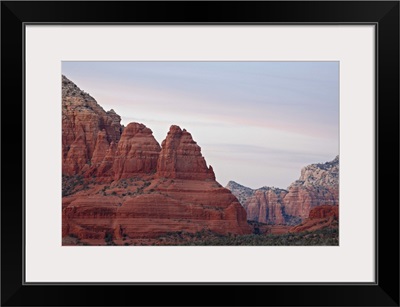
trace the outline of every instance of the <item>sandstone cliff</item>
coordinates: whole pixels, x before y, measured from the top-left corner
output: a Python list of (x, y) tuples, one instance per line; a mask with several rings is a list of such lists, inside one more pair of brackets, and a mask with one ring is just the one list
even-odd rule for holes
[(312, 164), (303, 168), (299, 179), (291, 184), (286, 190), (282, 189), (265, 187), (254, 190), (243, 186), (231, 181), (227, 186), (238, 199), (247, 212), (248, 220), (255, 221), (268, 224), (291, 225), (299, 224), (303, 219), (307, 218), (311, 209), (317, 206), (326, 205), (337, 206), (339, 201), (339, 157), (337, 156), (334, 160), (324, 163)]
[(303, 219), (308, 217), (310, 210), (316, 206), (327, 205), (338, 205), (339, 199), (339, 157), (337, 156), (334, 160), (324, 163), (312, 164), (302, 169), (300, 178), (288, 187), (288, 194), (285, 196), (284, 201), (285, 210), (288, 215), (297, 216)]
[(113, 111), (105, 112), (94, 99), (63, 76), (62, 80), (63, 130), (63, 152), (62, 167), (63, 179), (62, 232), (63, 236), (73, 236), (89, 244), (100, 244), (142, 238), (154, 238), (167, 233), (185, 231), (190, 232), (211, 231), (218, 234), (247, 234), (252, 232), (247, 222), (246, 211), (228, 189), (223, 188), (215, 179), (215, 175), (211, 166), (207, 166), (200, 147), (193, 139), (189, 132), (175, 125), (171, 126), (167, 136), (160, 146), (153, 136), (151, 129), (140, 123), (131, 123), (124, 128), (120, 124), (121, 118)]
[[(178, 137), (175, 133), (168, 133), (167, 137), (163, 144), (179, 143), (181, 149), (171, 160), (167, 160), (168, 173), (163, 168), (166, 159), (172, 152), (170, 146), (162, 146), (157, 165), (162, 169), (155, 174), (145, 175), (141, 173), (142, 168), (136, 168), (136, 172), (127, 172), (133, 176), (122, 179), (117, 175), (111, 185), (97, 183), (88, 189), (63, 198), (63, 236), (73, 235), (83, 240), (103, 240), (107, 236), (115, 240), (142, 238), (153, 238), (167, 233), (184, 231), (189, 232), (211, 231), (220, 234), (248, 234), (252, 232), (247, 222), (246, 211), (228, 189), (224, 188), (215, 181), (212, 169), (207, 168), (198, 146), (193, 150), (194, 141), (189, 143), (190, 151), (185, 151), (186, 142), (178, 139), (187, 139), (187, 133), (180, 133)], [(170, 130), (179, 131), (180, 127), (172, 126)], [(187, 155), (181, 153), (191, 152)], [(125, 129), (130, 129), (131, 124)]]
[(308, 218), (306, 219), (300, 224), (291, 228), (288, 232), (301, 232), (310, 231), (308, 232), (319, 230), (325, 228), (338, 228), (339, 213), (338, 206), (321, 205), (314, 208), (310, 210)]
[(252, 196), (247, 199), (243, 205), (247, 212), (248, 220), (257, 221), (262, 223), (273, 224), (286, 224), (286, 220), (283, 202), (283, 199), (287, 193), (287, 191), (281, 189), (264, 187), (259, 189), (255, 190)]
[(64, 76), (62, 76), (62, 173), (65, 175), (73, 175), (80, 173), (89, 169), (92, 163), (92, 158), (96, 163), (102, 159), (103, 151), (111, 142), (115, 143), (119, 141), (123, 127), (120, 124), (121, 117), (112, 110), (106, 112), (102, 107), (97, 104), (96, 100), (87, 93), (81, 90), (72, 82)]

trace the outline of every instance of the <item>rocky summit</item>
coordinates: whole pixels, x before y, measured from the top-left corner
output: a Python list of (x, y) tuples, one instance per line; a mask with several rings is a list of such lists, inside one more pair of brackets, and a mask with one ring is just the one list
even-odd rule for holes
[(62, 173), (65, 175), (74, 175), (88, 170), (91, 165), (92, 159), (97, 162), (101, 159), (105, 149), (109, 147), (110, 143), (117, 143), (120, 139), (123, 128), (120, 123), (121, 117), (112, 110), (106, 112), (101, 106), (97, 104), (96, 100), (87, 93), (81, 90), (71, 81), (62, 75)]
[(301, 221), (309, 217), (309, 213), (314, 207), (326, 205), (333, 206), (337, 206), (339, 201), (339, 156), (328, 162), (308, 165), (301, 170), (300, 178), (294, 182), (286, 189), (264, 187), (254, 190), (243, 186), (235, 182), (230, 181), (226, 187), (235, 195), (246, 210), (248, 220), (263, 223), (275, 225), (295, 225), (301, 223)]
[(250, 197), (254, 194), (255, 190), (252, 189), (239, 184), (234, 181), (229, 181), (226, 187), (228, 189), (238, 198), (239, 202), (243, 205), (249, 197)]
[(215, 181), (215, 175), (211, 166), (207, 167), (204, 157), (201, 154), (201, 149), (193, 139), (190, 133), (183, 129), (175, 125), (172, 124), (166, 138), (162, 143), (162, 149), (158, 159), (157, 170), (157, 178), (172, 178), (192, 180), (191, 179), (203, 180), (207, 179)]
[(142, 124), (136, 123), (130, 123), (124, 130), (119, 141), (116, 149), (113, 167), (114, 175), (114, 179), (118, 180), (122, 178), (129, 178), (136, 174), (147, 174), (156, 172), (159, 155), (161, 150), (160, 146), (154, 137), (151, 130)]
[(115, 244), (128, 245), (141, 239), (154, 238), (170, 233), (210, 231), (220, 235), (252, 233), (247, 221), (246, 212), (234, 195), (215, 180), (215, 175), (211, 166), (207, 166), (200, 147), (193, 139), (191, 133), (173, 124), (160, 147), (149, 128), (140, 123), (131, 123), (124, 127), (120, 124), (121, 117), (112, 110), (107, 112), (88, 94), (79, 89), (73, 82), (62, 76), (62, 163), (63, 185), (62, 216), (62, 234), (68, 245), (73, 238), (89, 245)]

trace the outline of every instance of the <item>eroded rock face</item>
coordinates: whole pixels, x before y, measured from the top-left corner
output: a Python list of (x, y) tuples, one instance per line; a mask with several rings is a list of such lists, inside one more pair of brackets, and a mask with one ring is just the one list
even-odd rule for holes
[(339, 217), (339, 207), (337, 206), (328, 206), (324, 205), (312, 209), (309, 214), (309, 219), (313, 219), (326, 218), (333, 217), (336, 219), (340, 218)]
[(100, 163), (99, 165), (95, 165), (95, 166), (94, 170), (97, 178), (109, 178), (110, 181), (114, 176), (114, 172), (113, 168), (116, 149), (116, 144), (113, 142), (111, 142), (108, 148), (105, 152), (104, 158)]
[(176, 126), (171, 127), (161, 147), (152, 135), (152, 131), (143, 124), (131, 123), (124, 129), (120, 124), (120, 117), (113, 111), (105, 112), (92, 97), (82, 91), (67, 78), (63, 77), (63, 175), (68, 183), (62, 206), (62, 236), (73, 236), (88, 243), (102, 244), (106, 241), (123, 240), (130, 238), (154, 238), (167, 233), (184, 231), (193, 233), (204, 230), (222, 234), (246, 234), (251, 233), (245, 210), (229, 190), (224, 188), (216, 181), (212, 166), (208, 167), (199, 147), (189, 132)]
[(216, 181), (157, 178), (148, 177), (143, 181), (124, 186), (124, 180), (114, 181), (109, 189), (99, 187), (63, 198), (63, 236), (72, 235), (88, 242), (92, 240), (103, 240), (108, 234), (114, 239), (125, 239), (156, 238), (164, 234), (183, 231), (193, 233), (203, 231), (211, 231), (222, 235), (235, 234), (250, 234), (251, 230), (247, 222), (246, 212), (230, 191), (222, 187)]
[(67, 197), (63, 198), (62, 223), (62, 236), (73, 235), (81, 239), (95, 239), (100, 240), (104, 239), (106, 233), (113, 233), (114, 231), (115, 220), (119, 203), (118, 197), (111, 197), (105, 198), (99, 195), (85, 196), (87, 197), (75, 196)]
[(110, 145), (107, 139), (106, 131), (104, 130), (98, 132), (98, 134), (93, 154), (91, 160), (91, 165), (98, 166), (101, 164), (105, 157), (107, 151)]
[(147, 128), (145, 125), (137, 123), (130, 123), (124, 130), (116, 150), (115, 155), (113, 168), (114, 172), (114, 179), (118, 180), (122, 178), (128, 178), (134, 175), (141, 174), (155, 173), (156, 171), (158, 158), (159, 158), (160, 146), (155, 139), (152, 133), (151, 129)]
[[(104, 146), (108, 143), (112, 142), (116, 143), (120, 138), (122, 127), (120, 123), (121, 118), (112, 110), (105, 112), (103, 108), (99, 106), (93, 97), (81, 90), (72, 82), (62, 75), (62, 171), (64, 175), (73, 175), (88, 170), (91, 166), (93, 155), (96, 149), (97, 141), (102, 142), (97, 147)], [(96, 152), (95, 161), (98, 162), (100, 151), (100, 147)]]
[(126, 235), (132, 238), (137, 237), (155, 237), (170, 232), (185, 231), (194, 233), (204, 230), (209, 230), (221, 234), (246, 234), (251, 233), (246, 217), (246, 212), (231, 193), (214, 182), (207, 181), (176, 179), (155, 179), (142, 195), (127, 199), (119, 209), (117, 215), (118, 217), (116, 221)]
[(284, 200), (285, 210), (288, 215), (297, 216), (303, 219), (308, 217), (310, 210), (316, 206), (327, 205), (338, 205), (339, 199), (339, 157), (337, 156), (334, 160), (324, 163), (308, 165), (302, 169), (300, 178), (288, 187), (288, 194), (286, 195)]
[(212, 167), (207, 167), (205, 160), (201, 153), (201, 149), (193, 139), (190, 133), (179, 127), (175, 125), (171, 126), (166, 138), (161, 145), (162, 149), (159, 156), (157, 167), (157, 178), (172, 178), (192, 180), (215, 180), (215, 176)]
[(303, 168), (299, 179), (291, 184), (286, 190), (274, 188), (264, 187), (254, 190), (240, 185), (234, 182), (230, 182), (227, 186), (238, 199), (247, 212), (248, 220), (271, 224), (294, 225), (299, 223), (304, 219), (308, 218), (311, 209), (318, 206), (328, 205), (337, 206), (339, 201), (339, 156), (329, 162), (309, 165)]
[(311, 209), (317, 206), (326, 205), (338, 205), (338, 188), (314, 187), (305, 187), (293, 186), (288, 189), (289, 191), (287, 195), (285, 196), (284, 201), (285, 210), (287, 214), (293, 216), (297, 216), (303, 219), (308, 217), (308, 215)]
[(323, 205), (310, 209), (309, 217), (300, 224), (290, 229), (290, 232), (297, 232), (314, 231), (329, 227), (334, 228), (338, 227), (339, 213), (338, 206)]
[(279, 189), (265, 188), (260, 189), (256, 190), (252, 196), (248, 198), (244, 205), (245, 210), (246, 208), (247, 216), (248, 220), (257, 221), (262, 223), (271, 224), (286, 224), (284, 207), (282, 201), (285, 196), (287, 191)]

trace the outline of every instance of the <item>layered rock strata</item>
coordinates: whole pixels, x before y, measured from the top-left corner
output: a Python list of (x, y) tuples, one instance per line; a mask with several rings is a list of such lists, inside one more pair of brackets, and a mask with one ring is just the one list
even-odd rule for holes
[(308, 218), (311, 209), (318, 206), (326, 205), (337, 206), (339, 201), (339, 157), (337, 156), (334, 160), (324, 163), (314, 164), (304, 167), (301, 171), (300, 178), (290, 185), (287, 190), (275, 188), (263, 187), (259, 189), (253, 190), (238, 184), (232, 181), (228, 183), (227, 187), (240, 201), (243, 207), (246, 209), (248, 220), (277, 225), (292, 225), (300, 223), (302, 220)]
[(114, 173), (114, 179), (117, 180), (123, 178), (128, 178), (135, 174), (141, 174), (156, 173), (157, 161), (159, 160), (160, 146), (155, 139), (151, 130), (142, 124), (136, 123), (130, 123), (124, 130), (116, 150), (113, 167)]
[(338, 228), (339, 213), (338, 206), (321, 205), (314, 208), (310, 210), (308, 218), (306, 219), (300, 224), (291, 228), (289, 231), (292, 232), (303, 232), (307, 231), (310, 232), (326, 228)]
[(285, 196), (284, 201), (285, 210), (288, 215), (297, 216), (303, 219), (308, 217), (310, 210), (316, 206), (327, 205), (338, 205), (339, 199), (339, 157), (337, 156), (334, 160), (325, 163), (313, 164), (307, 166), (302, 169), (300, 178), (288, 187), (288, 194)]
[(121, 118), (112, 110), (107, 112), (99, 105), (93, 97), (81, 90), (72, 82), (64, 76), (62, 76), (62, 173), (65, 175), (75, 175), (90, 169), (93, 158), (97, 163), (101, 158), (102, 152), (111, 142), (118, 143), (123, 128), (120, 123)]
[(246, 212), (229, 191), (220, 187), (216, 187), (210, 182), (192, 180), (189, 186), (186, 181), (178, 179), (174, 180), (166, 179), (161, 182), (156, 180), (140, 192), (131, 196), (123, 196), (121, 192), (106, 197), (88, 196), (71, 196), (63, 199), (63, 236), (74, 235), (81, 239), (103, 239), (109, 233), (113, 239), (132, 238), (155, 238), (167, 233), (184, 231), (193, 233), (208, 230), (224, 235), (231, 234), (247, 234), (252, 233), (246, 221)]
[(283, 203), (283, 199), (287, 193), (287, 191), (281, 189), (271, 188), (262, 188), (254, 191), (253, 195), (246, 200), (243, 207), (246, 209), (247, 215), (248, 220), (262, 222), (260, 223), (275, 224), (286, 224), (285, 213)]
[(162, 150), (159, 156), (157, 167), (157, 178), (169, 178), (186, 179), (190, 180), (194, 179), (199, 180), (215, 180), (215, 175), (211, 166), (207, 167), (205, 160), (201, 154), (201, 149), (193, 139), (190, 133), (183, 129), (175, 125), (171, 126), (166, 139), (161, 143)]
[(212, 167), (207, 165), (200, 148), (187, 131), (175, 125), (171, 126), (166, 138), (160, 146), (153, 136), (151, 129), (139, 123), (131, 123), (125, 127), (120, 126), (120, 117), (112, 111), (105, 112), (92, 97), (85, 93), (63, 75), (63, 176), (67, 178), (70, 185), (74, 177), (79, 178), (78, 184), (83, 185), (81, 189), (73, 189), (63, 199), (62, 208), (62, 236), (72, 236), (91, 244), (100, 244), (116, 240), (127, 240), (137, 238), (155, 238), (168, 233), (185, 231), (193, 233), (205, 230), (221, 234), (249, 234), (251, 230), (247, 223), (246, 211), (228, 189), (223, 188), (216, 180)]

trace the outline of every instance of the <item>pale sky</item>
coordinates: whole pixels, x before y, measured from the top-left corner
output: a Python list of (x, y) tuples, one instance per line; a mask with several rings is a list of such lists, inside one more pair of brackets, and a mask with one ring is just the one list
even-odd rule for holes
[(139, 122), (150, 128), (159, 143), (165, 138), (170, 126), (174, 124), (188, 130), (200, 147), (208, 165), (212, 165), (218, 182), (224, 186), (231, 180), (252, 188), (267, 186), (286, 188), (299, 177), (301, 168), (309, 164), (333, 160), (339, 152), (339, 62), (62, 62), (62, 73), (79, 87), (88, 93), (106, 110), (114, 109), (122, 118), (122, 124), (126, 125), (131, 122)]

